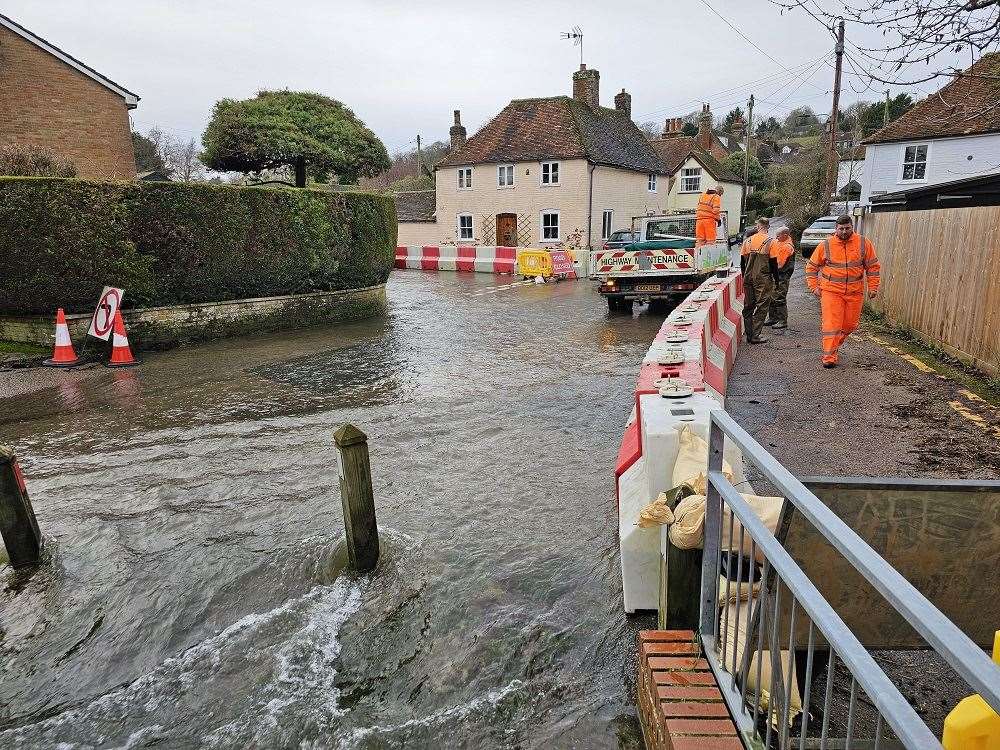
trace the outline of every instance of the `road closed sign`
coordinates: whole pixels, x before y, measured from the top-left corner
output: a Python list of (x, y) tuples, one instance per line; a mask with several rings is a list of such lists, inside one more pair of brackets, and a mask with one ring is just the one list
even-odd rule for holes
[(121, 304), (124, 290), (105, 286), (94, 313), (88, 335), (107, 341), (112, 333), (115, 317)]

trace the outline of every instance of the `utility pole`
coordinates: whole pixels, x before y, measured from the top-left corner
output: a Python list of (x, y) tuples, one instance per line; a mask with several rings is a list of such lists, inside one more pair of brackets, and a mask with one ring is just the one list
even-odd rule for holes
[(883, 127), (885, 127), (889, 124), (890, 108), (890, 94), (889, 90), (886, 90), (886, 96), (884, 108)]
[(753, 115), (755, 99), (752, 93), (748, 102), (748, 121), (746, 138), (743, 189), (741, 199), (741, 230), (743, 229), (742, 224), (746, 209), (749, 173), (749, 167), (751, 155), (751, 147), (753, 128)]
[(845, 33), (845, 24), (842, 19), (838, 25), (837, 43), (835, 49), (836, 57), (832, 112), (829, 120), (830, 134), (827, 169), (825, 188), (826, 193), (823, 200), (825, 204), (829, 203), (836, 189), (836, 180), (838, 172), (837, 145), (839, 105)]
[(417, 176), (419, 177), (423, 175), (422, 157), (421, 144), (421, 136), (418, 134), (416, 138), (417, 152)]

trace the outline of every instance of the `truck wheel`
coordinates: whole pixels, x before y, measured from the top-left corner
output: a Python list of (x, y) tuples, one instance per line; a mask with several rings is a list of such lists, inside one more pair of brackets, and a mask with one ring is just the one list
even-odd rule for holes
[(633, 306), (634, 300), (626, 299), (621, 300), (619, 309), (624, 313), (631, 315), (633, 311)]
[(608, 306), (609, 313), (614, 313), (619, 311), (620, 307), (620, 302), (616, 297), (607, 296), (606, 298)]

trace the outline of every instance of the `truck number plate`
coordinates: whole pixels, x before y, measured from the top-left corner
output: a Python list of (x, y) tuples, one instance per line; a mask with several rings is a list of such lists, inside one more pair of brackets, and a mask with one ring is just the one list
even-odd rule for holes
[(641, 284), (634, 287), (637, 292), (658, 292), (662, 289), (660, 284)]

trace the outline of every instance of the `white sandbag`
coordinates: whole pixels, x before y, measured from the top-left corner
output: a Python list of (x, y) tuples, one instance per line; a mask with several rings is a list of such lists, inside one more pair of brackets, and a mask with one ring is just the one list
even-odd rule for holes
[[(706, 510), (706, 498), (702, 495), (691, 495), (682, 499), (674, 509), (674, 522), (669, 529), (669, 537), (672, 544), (679, 549), (704, 548), (704, 529)], [(783, 500), (779, 497), (770, 497), (747, 494), (741, 494), (743, 498), (769, 531), (774, 534), (776, 530)], [(721, 549), (739, 550), (742, 524), (725, 503), (723, 507), (721, 530), (722, 534)], [(751, 539), (748, 532), (743, 535), (743, 554), (749, 554), (751, 546)], [(730, 540), (730, 524), (732, 520), (732, 536)]]

